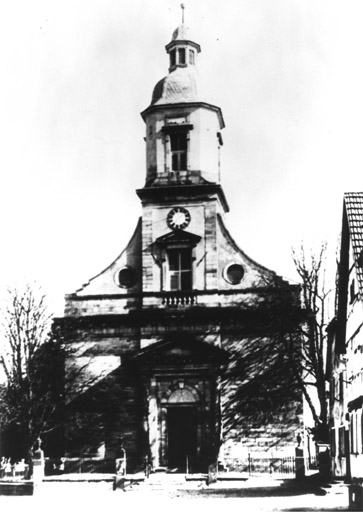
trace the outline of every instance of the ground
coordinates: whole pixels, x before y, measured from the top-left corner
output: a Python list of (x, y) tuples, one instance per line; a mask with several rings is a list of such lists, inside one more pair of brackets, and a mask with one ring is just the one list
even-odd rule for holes
[(190, 510), (197, 510), (202, 506), (208, 505), (208, 509), (220, 509), (223, 505), (220, 498), (228, 498), (227, 509), (246, 512), (265, 511), (303, 511), (348, 510), (348, 487), (341, 482), (335, 482), (331, 484), (323, 484), (315, 479), (308, 478), (299, 483), (294, 479), (282, 479), (262, 477), (255, 477), (237, 481), (219, 481), (208, 486), (204, 482), (198, 481), (170, 485), (166, 488), (161, 485), (126, 484), (125, 490), (119, 489), (113, 491), (112, 481), (82, 481), (78, 480), (59, 482), (46, 482), (36, 489), (33, 496), (25, 497), (0, 497), (1, 510), (10, 510), (47, 511), (69, 510), (71, 512), (79, 508), (88, 512), (95, 510), (121, 510), (125, 508), (137, 510), (148, 508), (162, 510), (185, 510), (186, 505)]

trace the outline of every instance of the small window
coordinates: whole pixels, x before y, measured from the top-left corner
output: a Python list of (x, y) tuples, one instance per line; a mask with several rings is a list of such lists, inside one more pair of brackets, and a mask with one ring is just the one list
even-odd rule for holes
[(183, 48), (179, 49), (178, 50), (178, 54), (179, 62), (177, 63), (181, 64), (185, 64), (186, 62), (185, 49)]
[(344, 396), (344, 381), (343, 372), (339, 373), (339, 388), (337, 400), (342, 400)]
[(241, 264), (233, 264), (229, 266), (228, 266), (225, 271), (225, 279), (231, 284), (235, 285), (239, 284), (242, 280), (244, 275), (244, 270)]
[(170, 135), (171, 152), (172, 166), (172, 171), (187, 170), (187, 133), (176, 133)]
[(176, 51), (175, 49), (170, 52), (170, 66), (174, 66), (176, 63)]
[(330, 439), (331, 453), (332, 457), (334, 457), (336, 453), (336, 446), (335, 431), (336, 433), (334, 426), (330, 431)]
[(344, 457), (346, 456), (345, 437), (345, 431), (344, 426), (343, 426), (339, 428), (339, 456)]
[(353, 303), (355, 299), (356, 295), (355, 290), (355, 280), (353, 279), (350, 285), (350, 303)]
[(170, 291), (185, 290), (192, 290), (192, 265), (191, 248), (183, 248), (181, 249), (172, 249), (168, 250), (168, 265), (169, 287)]
[(195, 63), (195, 55), (193, 50), (189, 50), (189, 63), (192, 65), (196, 64)]
[(136, 274), (135, 270), (129, 267), (125, 267), (119, 271), (118, 276), (118, 284), (122, 287), (127, 288), (131, 288), (136, 282)]
[(359, 413), (357, 410), (356, 417), (356, 453), (359, 454), (362, 452), (361, 438), (360, 434), (361, 428), (361, 418)]
[(357, 261), (358, 263), (359, 268), (363, 268), (363, 248), (360, 253)]

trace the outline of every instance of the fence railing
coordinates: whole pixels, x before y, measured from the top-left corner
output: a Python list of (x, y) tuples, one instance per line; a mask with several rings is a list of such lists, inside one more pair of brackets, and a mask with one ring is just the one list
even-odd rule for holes
[(3, 459), (0, 463), (0, 479), (29, 479), (29, 465), (24, 463), (24, 461), (13, 463)]
[(52, 475), (62, 473), (114, 473), (116, 470), (116, 458), (86, 457), (77, 457), (73, 458), (63, 457), (60, 459), (45, 458), (45, 475)]
[[(223, 463), (218, 463), (218, 469), (220, 472), (229, 471), (251, 475), (265, 474), (266, 475), (295, 475), (296, 463), (295, 457), (291, 456), (287, 457), (260, 457), (253, 454), (249, 454), (244, 458), (235, 458), (227, 457), (223, 459)], [(80, 458), (64, 458), (57, 459), (45, 458), (45, 475), (51, 475), (63, 473), (114, 473), (116, 470), (115, 459), (111, 458), (86, 457)], [(29, 469), (27, 464), (21, 463), (12, 464), (8, 463), (0, 468), (0, 479), (24, 479), (28, 478)], [(314, 470), (318, 469), (317, 459), (314, 457), (305, 458), (305, 468), (308, 470)], [(188, 459), (185, 472), (193, 474), (194, 470), (194, 465), (192, 459)], [(144, 462), (143, 466), (145, 470), (145, 474), (150, 473), (152, 468), (150, 463)]]
[[(280, 457), (259, 457), (249, 453), (248, 456), (244, 458), (225, 458), (223, 461), (223, 465), (227, 470), (236, 472), (247, 473), (248, 475), (259, 474), (267, 474), (294, 475), (296, 468), (296, 460), (294, 456)], [(311, 457), (305, 460), (305, 467), (308, 469), (317, 468), (316, 459)]]

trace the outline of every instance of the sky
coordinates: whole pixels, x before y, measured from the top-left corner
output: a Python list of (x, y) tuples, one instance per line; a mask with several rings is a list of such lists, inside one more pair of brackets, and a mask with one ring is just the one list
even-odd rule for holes
[[(45, 0), (14, 0), (3, 5), (0, 26), (1, 63), (0, 100), (0, 177), (0, 209), (2, 249), (0, 259), (0, 290), (35, 280), (48, 296), (51, 309), (58, 315), (62, 314), (64, 294), (71, 293), (110, 264), (125, 247), (136, 226), (142, 208), (134, 190), (144, 185), (146, 166), (145, 162), (144, 123), (139, 113), (150, 104), (153, 87), (169, 71), (165, 47), (181, 20), (180, 1), (174, 0)], [(333, 263), (341, 226), (343, 192), (362, 191), (363, 131), (362, 1), (327, 0), (185, 0), (185, 17), (194, 39), (202, 46), (198, 66), (207, 101), (221, 107), (226, 125), (223, 131), (222, 184), (231, 209), (225, 221), (236, 242), (250, 257), (294, 282), (297, 278), (291, 260), (291, 247), (317, 247), (323, 240), (330, 243), (330, 259)]]

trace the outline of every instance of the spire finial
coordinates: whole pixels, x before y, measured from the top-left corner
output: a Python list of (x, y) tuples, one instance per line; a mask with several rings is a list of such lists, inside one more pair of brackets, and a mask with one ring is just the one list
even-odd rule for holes
[(180, 5), (182, 10), (182, 24), (184, 24), (184, 14), (185, 6), (182, 2)]

